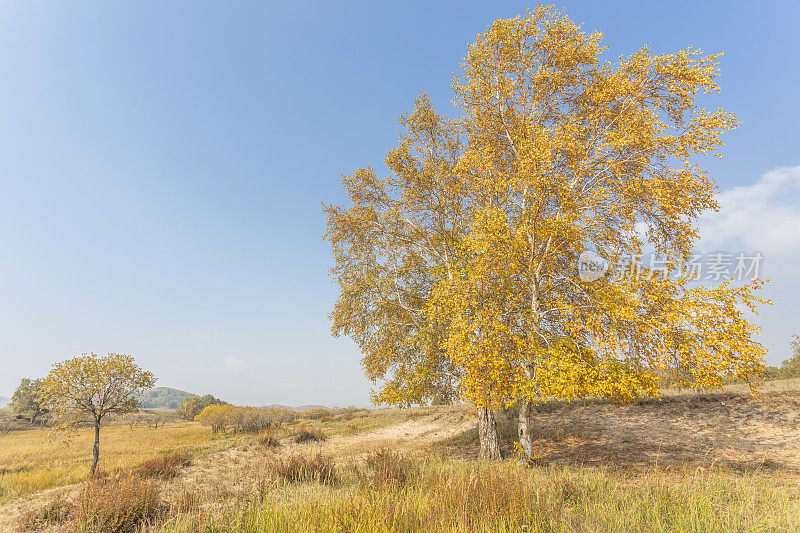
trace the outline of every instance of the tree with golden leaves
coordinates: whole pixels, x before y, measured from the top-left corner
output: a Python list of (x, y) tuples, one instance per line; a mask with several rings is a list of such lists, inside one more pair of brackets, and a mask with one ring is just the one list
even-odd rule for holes
[(135, 397), (155, 385), (156, 379), (151, 372), (142, 370), (134, 361), (133, 356), (122, 354), (108, 354), (102, 357), (92, 353), (86, 354), (55, 364), (42, 384), (41, 393), (42, 403), (50, 408), (59, 421), (54, 430), (74, 430), (81, 424), (88, 421), (93, 424), (95, 435), (91, 473), (95, 473), (99, 459), (100, 445), (100, 429), (103, 422), (111, 415), (124, 415), (138, 410), (140, 403)]
[[(754, 312), (766, 301), (756, 295), (762, 281), (736, 286), (728, 282), (715, 287), (691, 286), (684, 273), (697, 236), (694, 222), (702, 211), (716, 209), (714, 181), (695, 163), (695, 155), (719, 155), (722, 133), (737, 126), (736, 118), (723, 110), (710, 112), (696, 104), (699, 95), (716, 92), (717, 56), (690, 49), (655, 56), (646, 48), (618, 61), (604, 61), (600, 33), (586, 34), (563, 14), (541, 6), (523, 16), (495, 22), (469, 49), (453, 88), (460, 111), (457, 120), (437, 116), (425, 96), (418, 99), (414, 112), (403, 120), (406, 132), (385, 160), (392, 175), (380, 179), (370, 167), (343, 178), (352, 206), (327, 206), (328, 228), (341, 294), (332, 313), (334, 333), (351, 335), (362, 349), (368, 377), (386, 380), (375, 400), (396, 403), (425, 400), (442, 387), (477, 406), (482, 458), (500, 457), (492, 410), (519, 401), (519, 441), (526, 456), (532, 456), (533, 403), (548, 398), (604, 397), (619, 402), (657, 393), (659, 372), (680, 367), (686, 384), (715, 388), (731, 377), (750, 382), (763, 368), (764, 348), (752, 338), (758, 329), (747, 321), (743, 309)], [(607, 258), (636, 257), (646, 251), (661, 260), (658, 269), (646, 265), (632, 275), (607, 275), (588, 283), (577, 276), (578, 258), (586, 250)]]

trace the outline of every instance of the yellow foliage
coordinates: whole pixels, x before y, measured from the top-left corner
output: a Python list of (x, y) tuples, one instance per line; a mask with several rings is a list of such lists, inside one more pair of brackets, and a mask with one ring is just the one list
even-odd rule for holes
[(139, 403), (135, 396), (154, 386), (156, 380), (151, 372), (143, 370), (136, 365), (132, 356), (123, 354), (109, 354), (103, 357), (92, 353), (83, 355), (55, 364), (43, 382), (40, 397), (42, 403), (48, 406), (57, 417), (59, 422), (54, 428), (65, 429), (73, 428), (87, 419), (99, 425), (108, 415), (122, 415), (138, 410)]
[[(586, 34), (563, 14), (541, 6), (523, 16), (497, 21), (471, 45), (453, 87), (460, 113), (454, 120), (438, 115), (424, 93), (417, 99), (412, 113), (400, 119), (406, 130), (385, 159), (391, 175), (381, 179), (371, 167), (342, 178), (352, 205), (325, 207), (340, 293), (332, 315), (334, 334), (350, 335), (361, 347), (367, 377), (384, 382), (373, 401), (401, 404), (431, 400), (435, 395), (458, 396), (483, 406), (500, 406), (519, 399), (605, 397), (620, 401), (657, 393), (656, 374), (665, 368), (681, 368), (694, 386), (717, 386), (731, 376), (748, 382), (762, 371), (764, 348), (752, 338), (758, 329), (747, 321), (741, 306), (753, 312), (764, 300), (756, 296), (761, 280), (737, 288), (728, 283), (713, 288), (689, 287), (682, 273), (697, 236), (694, 221), (702, 211), (718, 208), (713, 196), (715, 183), (691, 158), (697, 155), (719, 155), (722, 133), (737, 126), (737, 118), (722, 110), (710, 112), (695, 103), (699, 94), (717, 92), (717, 57), (692, 49), (654, 56), (647, 47), (615, 62), (602, 60), (601, 33)], [(665, 276), (642, 268), (641, 276), (583, 282), (575, 275), (579, 254), (590, 249), (609, 259), (646, 250), (671, 259)]]

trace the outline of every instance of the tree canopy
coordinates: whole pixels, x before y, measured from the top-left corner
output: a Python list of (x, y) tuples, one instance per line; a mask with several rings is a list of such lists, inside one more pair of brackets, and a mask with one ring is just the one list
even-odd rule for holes
[[(697, 237), (695, 221), (702, 211), (716, 209), (714, 180), (696, 163), (696, 156), (719, 155), (722, 134), (738, 125), (735, 116), (723, 110), (708, 111), (697, 103), (701, 95), (717, 92), (718, 54), (706, 55), (692, 48), (655, 56), (646, 46), (627, 58), (604, 60), (601, 33), (586, 34), (563, 14), (541, 6), (523, 16), (497, 21), (471, 45), (452, 87), (459, 110), (454, 119), (438, 114), (427, 95), (418, 96), (412, 113), (400, 118), (405, 130), (385, 161), (390, 173), (384, 178), (368, 166), (342, 179), (351, 205), (327, 205), (328, 229), (340, 293), (332, 314), (334, 334), (350, 335), (360, 346), (367, 376), (382, 383), (373, 400), (401, 405), (445, 395), (462, 397), (483, 411), (520, 401), (520, 441), (530, 455), (531, 403), (549, 397), (605, 397), (621, 402), (658, 392), (657, 374), (667, 368), (681, 368), (686, 384), (713, 388), (732, 378), (750, 382), (762, 372), (764, 349), (753, 337), (758, 330), (746, 317), (765, 301), (756, 294), (763, 281), (734, 286), (730, 281), (713, 287), (692, 284), (684, 273)], [(646, 252), (660, 260), (659, 268), (645, 265), (633, 275), (607, 275), (588, 283), (577, 277), (578, 257), (587, 250), (609, 259), (635, 257)], [(500, 451), (490, 446), (481, 453), (495, 457)], [(493, 420), (484, 411), (478, 420), (491, 425)]]
[(111, 354), (100, 356), (92, 353), (83, 355), (55, 364), (43, 382), (40, 400), (51, 409), (58, 419), (55, 430), (75, 429), (81, 422), (88, 420), (93, 423), (95, 431), (95, 439), (91, 472), (95, 473), (99, 458), (100, 428), (104, 420), (110, 415), (124, 415), (137, 410), (140, 404), (137, 398), (143, 391), (154, 386), (156, 380), (151, 372), (142, 370), (134, 361), (133, 356), (122, 354)]
[(13, 394), (9, 406), (15, 414), (29, 417), (30, 423), (34, 424), (37, 418), (47, 411), (40, 399), (40, 395), (42, 387), (42, 379), (32, 380), (24, 377)]

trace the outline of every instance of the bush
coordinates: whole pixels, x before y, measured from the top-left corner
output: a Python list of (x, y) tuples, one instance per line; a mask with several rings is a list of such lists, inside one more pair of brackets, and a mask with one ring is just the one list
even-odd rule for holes
[(337, 481), (335, 467), (330, 457), (325, 456), (320, 453), (310, 458), (299, 455), (295, 455), (274, 460), (269, 467), (272, 474), (277, 477), (289, 482), (317, 482), (327, 484), (331, 484)]
[(150, 459), (133, 471), (138, 475), (144, 478), (150, 478), (157, 477), (163, 479), (172, 479), (178, 475), (180, 468), (187, 466), (190, 462), (190, 457), (184, 454), (178, 453), (172, 453), (159, 458)]
[(280, 444), (277, 438), (269, 431), (265, 431), (260, 434), (258, 440), (260, 445), (267, 448), (274, 447), (279, 447)]
[(161, 504), (159, 490), (154, 483), (135, 478), (127, 478), (117, 481), (108, 481), (101, 479), (84, 482), (73, 510), (76, 528), (81, 531), (96, 533), (118, 533), (133, 531), (143, 522), (155, 517)]
[(296, 443), (317, 442), (326, 440), (326, 435), (320, 430), (313, 428), (309, 428), (302, 424), (296, 431), (294, 435), (294, 439)]
[(214, 434), (230, 430), (236, 433), (256, 433), (295, 419), (297, 414), (285, 409), (231, 406), (227, 404), (223, 405), (211, 405), (205, 408), (194, 419), (204, 425), (210, 426)]

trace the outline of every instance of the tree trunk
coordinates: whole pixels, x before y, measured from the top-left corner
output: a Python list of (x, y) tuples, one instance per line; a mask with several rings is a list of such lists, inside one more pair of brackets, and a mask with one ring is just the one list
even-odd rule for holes
[(479, 459), (493, 460), (502, 458), (499, 439), (494, 414), (492, 409), (484, 407), (478, 407), (478, 430), (480, 446)]
[(99, 459), (100, 445), (100, 421), (96, 419), (95, 424), (95, 439), (93, 447), (93, 458), (91, 470), (92, 477), (95, 473)]
[(533, 404), (528, 398), (522, 398), (519, 403), (518, 426), (518, 439), (525, 457), (529, 458), (533, 457), (533, 451), (531, 433), (533, 418)]

